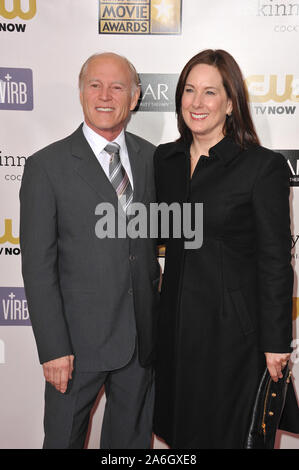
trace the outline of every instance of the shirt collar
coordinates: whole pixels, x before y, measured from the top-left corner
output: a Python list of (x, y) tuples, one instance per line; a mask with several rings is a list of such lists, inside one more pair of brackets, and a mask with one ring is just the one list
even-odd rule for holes
[[(87, 139), (91, 144), (92, 148), (96, 149), (98, 154), (102, 152), (108, 143), (110, 143), (109, 141), (99, 134), (97, 133), (87, 125), (85, 121), (84, 121), (82, 129), (84, 134)], [(125, 133), (123, 128), (121, 132), (113, 141), (113, 142), (119, 143), (121, 151), (124, 147), (125, 145)]]

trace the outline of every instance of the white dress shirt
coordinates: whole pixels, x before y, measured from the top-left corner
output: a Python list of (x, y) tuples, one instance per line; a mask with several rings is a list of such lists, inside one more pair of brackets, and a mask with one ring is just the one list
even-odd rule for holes
[[(109, 180), (110, 182), (109, 173), (109, 164), (110, 156), (104, 149), (107, 144), (111, 143), (103, 137), (95, 132), (84, 122), (82, 129), (84, 135), (88, 143), (92, 149), (95, 155)], [(133, 180), (130, 162), (126, 145), (124, 129), (121, 132), (113, 142), (116, 142), (120, 147), (120, 159), (123, 166), (127, 174), (133, 190)]]

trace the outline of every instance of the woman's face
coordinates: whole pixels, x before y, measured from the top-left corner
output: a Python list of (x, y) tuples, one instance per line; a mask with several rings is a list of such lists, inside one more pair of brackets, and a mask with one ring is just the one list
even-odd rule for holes
[(199, 137), (203, 137), (217, 141), (223, 137), (223, 129), (226, 118), (226, 114), (232, 113), (232, 105), (231, 101), (227, 96), (222, 80), (221, 74), (216, 67), (205, 64), (198, 64), (192, 69), (187, 77), (186, 82), (181, 101), (181, 110), (184, 121), (192, 133), (194, 138)]

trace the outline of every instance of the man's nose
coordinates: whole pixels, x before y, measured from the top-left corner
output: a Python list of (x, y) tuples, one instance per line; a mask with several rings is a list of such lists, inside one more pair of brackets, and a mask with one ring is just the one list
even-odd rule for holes
[(109, 87), (107, 86), (102, 86), (99, 90), (99, 95), (98, 93), (99, 98), (106, 101), (111, 99), (111, 92)]

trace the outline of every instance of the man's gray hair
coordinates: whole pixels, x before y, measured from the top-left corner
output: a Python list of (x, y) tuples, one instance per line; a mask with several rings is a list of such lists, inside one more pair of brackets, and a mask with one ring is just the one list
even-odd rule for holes
[(84, 80), (87, 69), (91, 61), (103, 55), (112, 56), (120, 58), (126, 63), (131, 74), (132, 80), (132, 97), (136, 91), (136, 90), (140, 88), (140, 82), (138, 74), (133, 64), (125, 57), (112, 52), (109, 52), (105, 53), (96, 53), (90, 56), (84, 63), (81, 68), (79, 75), (79, 88), (82, 92)]

